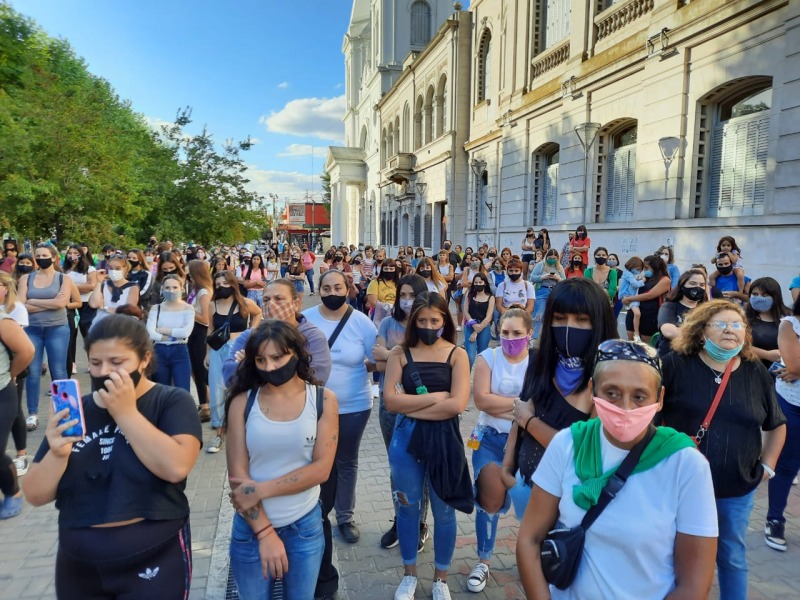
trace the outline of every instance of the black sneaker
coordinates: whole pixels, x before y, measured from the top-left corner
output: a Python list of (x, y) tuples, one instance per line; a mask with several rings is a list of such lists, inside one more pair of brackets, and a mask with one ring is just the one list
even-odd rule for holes
[(787, 551), (787, 546), (784, 532), (785, 524), (777, 521), (771, 521), (767, 520), (765, 528), (765, 542), (767, 546), (775, 550), (783, 552)]
[(424, 548), (425, 543), (429, 537), (429, 533), (428, 528), (426, 523), (420, 523), (420, 531), (418, 549), (418, 553), (422, 551)]
[(347, 523), (343, 523), (338, 526), (342, 537), (347, 543), (354, 544), (358, 542), (360, 537), (359, 531), (355, 524), (351, 522)]
[(393, 519), (393, 523), (390, 529), (382, 535), (380, 542), (381, 547), (385, 549), (389, 549), (394, 547), (398, 545), (399, 540), (398, 539), (397, 527), (396, 520)]

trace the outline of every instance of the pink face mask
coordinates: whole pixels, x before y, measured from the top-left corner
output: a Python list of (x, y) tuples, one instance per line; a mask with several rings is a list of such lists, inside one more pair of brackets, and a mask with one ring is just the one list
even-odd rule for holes
[(658, 403), (626, 411), (601, 398), (594, 397), (596, 411), (605, 430), (618, 441), (625, 443), (632, 441), (645, 430), (652, 421), (658, 409)]
[(500, 338), (500, 342), (504, 353), (510, 357), (516, 357), (525, 350), (528, 346), (531, 336), (530, 335), (520, 338), (512, 339)]

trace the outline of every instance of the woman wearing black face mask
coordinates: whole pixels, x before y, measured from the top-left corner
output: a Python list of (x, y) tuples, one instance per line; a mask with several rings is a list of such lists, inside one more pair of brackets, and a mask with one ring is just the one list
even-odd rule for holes
[(580, 252), (573, 252), (570, 258), (569, 264), (567, 268), (565, 268), (565, 274), (567, 279), (578, 278), (583, 278), (585, 266), (582, 258)]
[(602, 247), (598, 247), (594, 252), (595, 266), (587, 268), (584, 272), (584, 277), (591, 279), (603, 287), (607, 292), (610, 302), (616, 296), (618, 285), (616, 269), (611, 269), (607, 263), (608, 259), (608, 252), (606, 248)]
[(538, 351), (530, 358), (520, 399), (516, 401), (514, 412), (515, 423), (508, 438), (502, 476), (514, 504), (517, 517), (521, 519), (531, 493), (531, 477), (550, 442), (557, 432), (568, 427), (575, 422), (588, 420), (594, 411), (592, 395), (588, 387), (598, 346), (605, 340), (618, 337), (612, 310), (605, 291), (590, 279), (576, 278), (560, 282), (551, 290), (543, 318), (543, 324)]
[(152, 595), (152, 580), (138, 576), (146, 563), (158, 568), (158, 598), (186, 598), (191, 578), (191, 552), (188, 502), (184, 492), (187, 477), (197, 459), (201, 441), (201, 426), (192, 396), (183, 390), (153, 383), (147, 376), (154, 352), (144, 324), (128, 316), (112, 315), (93, 325), (86, 343), (93, 392), (82, 397), (86, 437), (63, 435), (75, 422), (59, 423), (70, 415), (67, 409), (50, 416), (45, 437), (22, 484), (26, 499), (36, 507), (56, 501), (59, 512), (59, 545), (56, 563), (55, 595), (60, 598), (107, 597), (101, 581), (113, 578), (120, 596), (142, 598)]
[(315, 595), (316, 597), (335, 594), (338, 584), (338, 574), (332, 564), (329, 512), (335, 507), (338, 526), (343, 539), (349, 543), (356, 543), (361, 536), (354, 522), (355, 497), (360, 443), (372, 410), (373, 396), (367, 373), (374, 370), (373, 348), (378, 332), (369, 317), (347, 305), (347, 297), (350, 284), (342, 271), (328, 271), (320, 277), (318, 286), (322, 304), (306, 309), (302, 314), (325, 334), (331, 351), (332, 369), (327, 384), (339, 400), (339, 420), (340, 440), (331, 477), (322, 485), (321, 496), (323, 519), (326, 537), (326, 549)]
[(412, 598), (417, 585), (417, 558), (419, 539), (420, 508), (425, 481), (430, 481), (430, 503), (434, 519), (434, 597), (448, 598), (447, 571), (453, 556), (456, 539), (456, 510), (471, 512), (474, 504), (472, 486), (457, 418), (466, 408), (470, 386), (469, 361), (465, 351), (455, 346), (456, 332), (447, 304), (439, 294), (427, 292), (416, 297), (402, 347), (392, 349), (388, 358), (384, 394), (387, 409), (398, 413), (389, 450), (389, 458), (397, 518), (397, 530), (405, 574), (394, 597)]
[(66, 364), (70, 333), (67, 321), (66, 309), (72, 298), (73, 294), (78, 292), (71, 278), (63, 275), (57, 261), (59, 255), (57, 249), (49, 243), (37, 244), (34, 255), (38, 270), (20, 279), (18, 298), (25, 306), (29, 315), (29, 325), (24, 329), (35, 348), (35, 354), (30, 366), (31, 376), (26, 379), (26, 397), (29, 416), (26, 421), (28, 431), (38, 428), (38, 414), (41, 379), (38, 375), (41, 371), (45, 350), (53, 379), (67, 379)]
[(223, 375), (223, 363), (231, 353), (233, 342), (245, 329), (257, 327), (262, 317), (262, 312), (256, 303), (242, 295), (233, 271), (221, 271), (215, 275), (213, 280), (214, 290), (211, 298), (208, 331), (207, 336), (228, 323), (230, 334), (228, 341), (217, 351), (208, 346), (205, 365), (208, 369), (208, 379), (210, 396), (211, 424), (216, 431), (216, 435), (206, 450), (209, 453), (219, 453), (224, 442), (223, 431), (223, 407), (226, 387)]
[(372, 315), (376, 328), (384, 318), (389, 315), (396, 298), (397, 265), (393, 260), (384, 260), (377, 277), (369, 283), (366, 293), (366, 298), (368, 307), (373, 310)]
[(680, 328), (684, 321), (688, 312), (700, 304), (708, 300), (706, 290), (707, 279), (704, 272), (697, 269), (690, 269), (680, 275), (677, 286), (671, 291), (666, 300), (661, 306), (658, 312), (658, 327), (661, 335), (656, 345), (659, 356), (663, 357), (671, 350), (670, 343), (680, 334)]
[(245, 346), (244, 357), (226, 397), (225, 419), (228, 435), (227, 456), (232, 502), (237, 511), (234, 518), (230, 549), (232, 572), (242, 599), (269, 597), (275, 578), (282, 578), (284, 592), (288, 598), (313, 598), (325, 546), (320, 506), (320, 484), (329, 479), (337, 446), (338, 426), (338, 408), (335, 394), (317, 382), (302, 334), (292, 325), (278, 320), (270, 320), (252, 333)]

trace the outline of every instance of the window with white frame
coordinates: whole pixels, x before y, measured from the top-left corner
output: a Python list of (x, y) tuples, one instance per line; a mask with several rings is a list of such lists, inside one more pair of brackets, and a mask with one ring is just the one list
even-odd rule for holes
[(543, 35), (543, 49), (546, 50), (556, 45), (570, 35), (571, 10), (572, 6), (571, 0), (542, 0), (544, 4)]
[(770, 115), (772, 100), (772, 87), (720, 104), (718, 108), (717, 121), (711, 132), (711, 156), (709, 168), (709, 189), (707, 216), (712, 217), (748, 216), (763, 214), (767, 180), (766, 171), (768, 154)]
[(427, 45), (430, 40), (431, 34), (431, 10), (429, 4), (422, 0), (418, 0), (411, 5), (411, 43), (412, 47), (418, 47)]
[(477, 102), (487, 100), (491, 83), (491, 33), (489, 29), (485, 29), (482, 34), (480, 40), (478, 56), (477, 83)]
[(559, 172), (559, 163), (560, 157), (559, 146), (555, 144), (550, 144), (534, 155), (534, 208), (531, 220), (538, 225), (556, 224)]
[(632, 125), (611, 136), (611, 146), (608, 152), (605, 193), (605, 221), (610, 222), (621, 222), (632, 221), (635, 198), (635, 188), (637, 125)]

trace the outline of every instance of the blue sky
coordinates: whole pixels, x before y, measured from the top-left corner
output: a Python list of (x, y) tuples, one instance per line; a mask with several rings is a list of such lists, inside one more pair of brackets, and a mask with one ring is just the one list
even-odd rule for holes
[(244, 155), (256, 190), (299, 200), (312, 185), (315, 194), (321, 193), (318, 174), (322, 171), (327, 145), (340, 143), (342, 136), (344, 64), (341, 49), (352, 6), (350, 0), (189, 0), (10, 0), (16, 10), (34, 19), (50, 36), (65, 38), (87, 63), (91, 72), (108, 79), (122, 98), (131, 100), (133, 109), (154, 124), (173, 120), (178, 108), (189, 105), (193, 107), (194, 129), (207, 125), (216, 140), (254, 138), (258, 143)]

